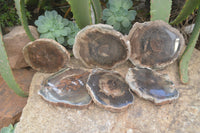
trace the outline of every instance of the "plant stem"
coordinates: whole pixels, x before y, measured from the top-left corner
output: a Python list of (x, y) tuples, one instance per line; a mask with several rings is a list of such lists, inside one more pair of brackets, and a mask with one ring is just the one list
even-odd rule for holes
[(67, 0), (69, 3), (71, 8), (72, 14), (73, 12), (73, 17), (74, 17), (76, 22), (80, 29), (81, 29), (88, 25), (92, 24), (91, 11), (91, 4), (90, 0)]
[(172, 0), (152, 0), (150, 1), (151, 3), (150, 7), (151, 21), (159, 20), (162, 20), (168, 23), (170, 15), (171, 10)]
[(198, 8), (200, 5), (200, 0), (186, 0), (186, 1), (182, 9), (179, 14), (175, 19), (176, 20), (174, 20), (169, 24), (178, 24), (182, 22), (184, 20), (193, 12), (194, 12), (194, 10)]
[(35, 39), (31, 33), (29, 28), (28, 25), (28, 24), (25, 12), (24, 0), (15, 0), (15, 4), (17, 11), (18, 14), (21, 22), (23, 26), (25, 31), (26, 31), (26, 33), (31, 41), (34, 41)]
[(180, 78), (182, 83), (188, 83), (189, 80), (188, 75), (188, 65), (191, 58), (192, 53), (194, 48), (196, 44), (196, 42), (199, 36), (200, 28), (200, 9), (199, 7), (196, 20), (194, 28), (191, 36), (190, 37), (189, 42), (186, 49), (185, 50), (183, 54), (179, 63), (179, 70)]
[(3, 40), (2, 32), (1, 31), (1, 26), (0, 28), (0, 73), (2, 77), (10, 88), (13, 89), (14, 92), (18, 95), (23, 97), (27, 97), (28, 95), (23, 92), (23, 91), (16, 82), (13, 75), (12, 71), (10, 67), (8, 59), (4, 45)]
[(69, 7), (67, 11), (65, 13), (64, 17), (65, 19), (71, 10), (71, 7)]

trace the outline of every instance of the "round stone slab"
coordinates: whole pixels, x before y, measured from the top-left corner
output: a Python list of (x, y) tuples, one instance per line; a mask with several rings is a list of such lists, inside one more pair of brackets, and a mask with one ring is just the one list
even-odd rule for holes
[(129, 85), (132, 91), (136, 93), (139, 96), (145, 99), (149, 100), (153, 102), (157, 105), (161, 105), (164, 104), (169, 103), (178, 98), (179, 97), (179, 93), (178, 92), (175, 88), (173, 82), (169, 80), (166, 76), (167, 75), (162, 75), (152, 70), (144, 68), (129, 68), (129, 69), (126, 75), (126, 81)]
[(113, 27), (108, 25), (102, 24), (97, 24), (95, 25), (91, 25), (86, 27), (80, 31), (77, 35), (75, 39), (75, 43), (73, 47), (73, 53), (76, 58), (82, 61), (85, 66), (89, 68), (98, 68), (111, 69), (120, 64), (124, 62), (129, 59), (130, 53), (130, 44), (126, 37), (124, 36), (119, 32), (113, 29)]
[(56, 72), (65, 67), (66, 63), (70, 60), (70, 55), (66, 48), (54, 40), (50, 39), (43, 38), (30, 42), (23, 48), (23, 52), (25, 60), (27, 63), (28, 64), (34, 69), (41, 72), (50, 73)]
[(131, 55), (129, 59), (134, 65), (143, 68), (161, 69), (174, 62), (178, 57), (184, 45), (184, 39), (183, 37), (178, 30), (174, 28), (165, 22), (160, 20), (156, 20), (158, 21), (154, 21), (142, 23), (135, 23), (129, 33), (128, 38), (130, 40), (131, 50)]
[(81, 69), (77, 69), (69, 68), (68, 69), (64, 69), (54, 74), (43, 81), (42, 86), (38, 93), (44, 100), (56, 105), (70, 107), (78, 108), (82, 108), (86, 107), (90, 104), (92, 100), (87, 91), (86, 86), (85, 87), (89, 74), (89, 72), (85, 70)]
[(96, 70), (95, 68), (89, 76), (86, 86), (90, 95), (92, 98), (95, 104), (99, 105), (99, 106), (104, 108), (113, 112), (118, 112), (123, 111), (129, 107), (132, 103), (133, 105), (133, 99), (134, 101), (133, 95), (130, 91), (130, 89), (128, 85), (125, 81), (121, 75), (115, 72), (97, 68)]

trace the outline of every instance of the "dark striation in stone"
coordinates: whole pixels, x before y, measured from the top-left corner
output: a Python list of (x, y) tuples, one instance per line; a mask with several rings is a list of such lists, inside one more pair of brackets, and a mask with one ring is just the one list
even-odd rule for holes
[(179, 93), (178, 92), (174, 87), (174, 86), (173, 82), (169, 80), (166, 76), (167, 75), (162, 75), (152, 70), (144, 68), (129, 68), (129, 69), (126, 75), (126, 81), (129, 85), (132, 91), (136, 93), (139, 96), (145, 99), (149, 100), (153, 102), (157, 105), (161, 105), (164, 104), (169, 103), (178, 98), (179, 97)]
[(132, 94), (128, 85), (125, 81), (121, 75), (115, 72), (97, 68), (96, 70), (95, 68), (89, 76), (86, 86), (88, 90), (88, 91), (92, 98), (94, 102), (95, 103), (101, 107), (102, 107), (113, 112), (118, 112), (123, 111), (127, 108), (132, 104), (134, 99)]
[(90, 104), (92, 100), (87, 91), (86, 86), (85, 86), (90, 72), (82, 69), (78, 69), (68, 68), (69, 69), (64, 69), (56, 73), (49, 77), (43, 82), (41, 90), (38, 92), (40, 96), (42, 96), (43, 99), (51, 103), (61, 106), (71, 107), (78, 108), (82, 108), (86, 107)]
[(135, 23), (130, 32), (128, 36), (128, 37), (130, 41), (131, 49), (131, 55), (129, 59), (135, 65), (139, 67), (156, 69), (163, 68), (168, 65), (174, 62), (178, 57), (182, 47), (184, 44), (184, 39), (183, 37), (178, 30), (172, 27), (168, 24), (163, 21), (159, 20), (155, 21), (154, 21), (142, 23)]
[(46, 39), (42, 38), (44, 39), (38, 39), (34, 41), (29, 43), (24, 47), (23, 52), (25, 60), (32, 68), (36, 70), (41, 72), (52, 73), (57, 71), (64, 67), (66, 64), (70, 59), (70, 55), (66, 49), (61, 45), (55, 41), (51, 39)]
[(110, 26), (101, 24), (96, 24), (98, 25), (94, 25), (88, 26), (79, 32), (76, 37), (74, 47), (73, 45), (73, 50), (74, 56), (82, 61), (86, 67), (93, 68), (99, 67), (101, 68), (110, 69), (117, 65), (122, 63), (128, 59), (130, 55), (130, 45), (128, 40), (120, 33), (116, 31)]

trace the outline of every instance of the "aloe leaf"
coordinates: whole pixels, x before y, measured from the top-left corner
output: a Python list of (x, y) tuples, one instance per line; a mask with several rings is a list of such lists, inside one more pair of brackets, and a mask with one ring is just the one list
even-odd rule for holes
[(26, 33), (32, 42), (33, 41), (35, 40), (35, 39), (31, 33), (29, 28), (28, 25), (28, 24), (25, 12), (25, 7), (24, 0), (15, 0), (15, 6), (17, 10), (18, 15), (23, 26), (26, 32)]
[(172, 0), (151, 0), (150, 12), (151, 16), (151, 21), (158, 20), (162, 20), (168, 23), (170, 15), (171, 10)]
[(99, 0), (91, 0), (92, 7), (94, 12), (95, 17), (95, 21), (96, 25), (98, 23), (100, 23), (102, 16), (102, 11), (101, 4)]
[(192, 36), (191, 34), (187, 47), (184, 52), (179, 63), (179, 72), (182, 84), (183, 83), (187, 83), (189, 81), (188, 74), (188, 67), (189, 61), (191, 58), (192, 53), (197, 41), (198, 37), (199, 37), (200, 27), (200, 9), (199, 7), (198, 12), (194, 28), (192, 32)]
[(76, 22), (80, 29), (81, 29), (88, 25), (92, 24), (91, 11), (91, 4), (90, 0), (67, 0), (69, 3), (70, 4), (73, 15), (74, 19), (75, 17)]
[(186, 1), (181, 11), (174, 21), (169, 24), (178, 24), (187, 18), (194, 10), (200, 6), (200, 0), (186, 0)]
[(8, 59), (4, 45), (3, 40), (1, 29), (1, 26), (0, 28), (0, 73), (2, 77), (11, 89), (13, 89), (15, 93), (19, 95), (20, 96), (25, 97), (29, 96), (28, 95), (24, 93), (16, 82), (15, 80), (9, 64)]

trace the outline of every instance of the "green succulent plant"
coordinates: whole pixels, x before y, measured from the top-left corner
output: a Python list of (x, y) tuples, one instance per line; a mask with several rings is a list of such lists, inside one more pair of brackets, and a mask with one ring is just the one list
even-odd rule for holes
[(131, 23), (135, 18), (136, 14), (137, 14), (135, 10), (129, 10), (133, 5), (132, 1), (130, 0), (109, 0), (107, 6), (109, 7), (103, 10), (103, 17), (102, 19), (108, 24), (113, 26), (114, 28), (115, 29), (123, 33), (127, 34), (129, 31), (131, 27)]
[(73, 22), (70, 21), (69, 24), (69, 26), (71, 30), (70, 34), (68, 34), (67, 39), (67, 43), (66, 43), (62, 45), (67, 46), (68, 45), (71, 49), (74, 43), (76, 34), (80, 31), (80, 30), (77, 24)]
[(14, 127), (11, 123), (8, 127), (6, 127), (2, 128), (0, 133), (14, 133), (14, 130), (17, 124), (16, 123)]
[(35, 21), (35, 25), (38, 27), (37, 29), (40, 34), (40, 38), (47, 38), (55, 40), (59, 43), (65, 45), (65, 46), (69, 44), (71, 47), (73, 44), (73, 40), (75, 36), (75, 35), (79, 30), (76, 24), (72, 22), (67, 19), (64, 18), (60, 15), (54, 10), (52, 11), (45, 11), (45, 14), (38, 17), (38, 20)]

